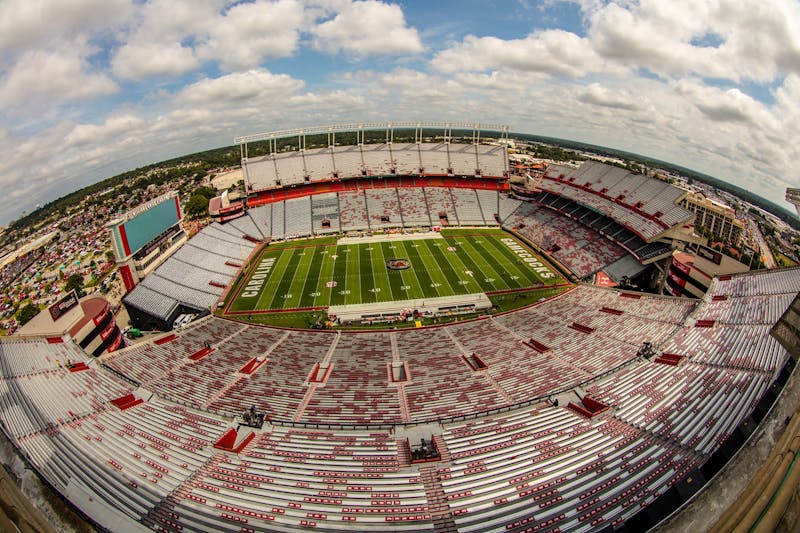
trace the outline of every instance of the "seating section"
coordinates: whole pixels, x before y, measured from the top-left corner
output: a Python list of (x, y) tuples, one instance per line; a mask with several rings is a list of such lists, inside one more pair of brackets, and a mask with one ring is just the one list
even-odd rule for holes
[(335, 530), (345, 527), (375, 530), (433, 531), (433, 527), (423, 485), (416, 470), (400, 468), (395, 440), (389, 432), (361, 431), (337, 432), (274, 427), (261, 435), (239, 456), (218, 455), (193, 479), (182, 488), (179, 501), (167, 518), (177, 517), (182, 527), (190, 529), (207, 529), (209, 524), (244, 527), (248, 530), (272, 530), (293, 527)]
[(413, 175), (420, 174), (420, 170), (423, 166), (421, 160), (421, 155), (418, 144), (411, 144), (403, 143), (401, 144), (391, 144), (390, 149), (394, 168), (396, 168), (396, 174), (403, 175)]
[(641, 261), (656, 258), (670, 254), (672, 250), (670, 244), (659, 242), (649, 243), (645, 241), (634, 232), (610, 218), (587, 207), (564, 197), (545, 192), (541, 192), (532, 197), (535, 201), (573, 220), (578, 222), (613, 241), (630, 252)]
[(377, 229), (393, 227), (402, 227), (402, 220), (397, 192), (396, 188), (389, 188), (387, 189), (371, 189), (363, 191), (365, 197), (369, 220), (369, 226), (373, 229)]
[(487, 377), (486, 372), (473, 372), (460, 355), (464, 355), (447, 333), (442, 328), (426, 332), (407, 332), (396, 336), (399, 360), (406, 363), (409, 369), (410, 379), (404, 386), (404, 393), (407, 399), (411, 421), (415, 422), (445, 418), (458, 415), (466, 410), (477, 411), (502, 407), (508, 404), (501, 391), (497, 389)]
[(272, 232), (271, 228), (272, 212), (272, 204), (265, 205), (249, 209), (248, 214), (265, 239), (271, 238)]
[(311, 196), (312, 222), (312, 229), (315, 234), (338, 232), (340, 230), (339, 211), (339, 201), (336, 193), (327, 193)]
[(741, 420), (752, 411), (771, 382), (771, 377), (755, 372), (713, 367), (689, 363), (678, 366), (644, 363), (617, 374), (612, 378), (588, 388), (587, 393), (596, 399), (617, 408), (614, 416), (640, 429), (706, 455), (725, 441)]
[(550, 165), (545, 174), (544, 179), (539, 185), (542, 190), (581, 204), (607, 216), (621, 224), (648, 241), (655, 238), (669, 228), (677, 224), (693, 220), (693, 214), (676, 204), (686, 192), (665, 182), (594, 161), (586, 161), (578, 168), (565, 165)]
[(280, 152), (273, 155), (250, 157), (243, 161), (244, 175), (250, 192), (311, 182), (327, 181), (335, 177), (347, 178), (365, 175), (373, 176), (390, 175), (417, 175), (421, 173), (432, 175), (474, 176), (478, 174), (485, 176), (502, 177), (508, 172), (508, 160), (505, 146), (495, 145), (452, 143), (389, 143), (369, 144), (308, 149), (301, 151)]
[(698, 455), (656, 438), (612, 417), (606, 417), (595, 423), (574, 414), (567, 409), (541, 405), (501, 416), (489, 417), (473, 422), (448, 425), (443, 437), (453, 458), (452, 465), (437, 470), (458, 531), (537, 530), (583, 531), (596, 530), (600, 524), (618, 525), (666, 490), (672, 483), (702, 461)]
[[(511, 313), (436, 328), (342, 333), (287, 330), (246, 325), (213, 317), (201, 319), (175, 334), (124, 349), (98, 362), (66, 338), (0, 339), (0, 418), (7, 437), (52, 487), (109, 529), (119, 529), (121, 516), (152, 529), (233, 531), (322, 529), (433, 531), (539, 530), (592, 531), (620, 526), (709, 459), (759, 403), (789, 356), (768, 334), (774, 320), (784, 312), (800, 288), (800, 267), (715, 280), (707, 297), (698, 302), (581, 285), (560, 296)], [(253, 406), (268, 418), (237, 454), (214, 449), (214, 443), (238, 424), (231, 417)], [(433, 463), (413, 464), (405, 442), (418, 443), (421, 435), (435, 443), (441, 457)], [(609, 409), (589, 419), (551, 400), (555, 397), (600, 401)], [(650, 342), (659, 354), (674, 354), (674, 366), (637, 356), (642, 342)], [(250, 375), (239, 371), (255, 357), (263, 361)], [(72, 373), (65, 362), (83, 363), (89, 368)], [(118, 408), (120, 398), (138, 398), (127, 408)], [(200, 350), (209, 352), (198, 360), (190, 358)], [(391, 363), (406, 370), (396, 377)]]
[(285, 201), (285, 226), (286, 238), (291, 238), (306, 237), (312, 235), (312, 209), (310, 196), (301, 198), (293, 199)]
[(621, 246), (603, 237), (580, 223), (536, 203), (524, 203), (509, 217), (505, 220), (505, 226), (518, 232), (571, 271), (577, 278), (586, 278), (623, 257), (627, 253)]
[(397, 191), (400, 202), (402, 218), (406, 226), (432, 226), (432, 221), (423, 190), (420, 188), (399, 188)]
[[(305, 382), (315, 363), (323, 360), (334, 336), (317, 337), (298, 332), (266, 331), (271, 334), (267, 341), (273, 343), (268, 353), (262, 354), (268, 361), (251, 375), (238, 375), (233, 379), (225, 390), (209, 399), (208, 410), (228, 416), (235, 415), (253, 406), (264, 412), (270, 420), (292, 421), (306, 393)], [(264, 335), (263, 328), (251, 327), (245, 332), (251, 335)], [(228, 347), (224, 345), (220, 349), (224, 354)], [(248, 355), (252, 356), (257, 354), (249, 351)]]
[(302, 421), (324, 423), (336, 420), (341, 423), (356, 424), (395, 422), (401, 420), (399, 399), (395, 388), (389, 384), (386, 366), (391, 360), (392, 355), (390, 341), (386, 334), (343, 334), (336, 345), (331, 358), (332, 369), (324, 387), (316, 387), (302, 415)]
[(201, 311), (210, 307), (214, 304), (235, 275), (238, 269), (228, 263), (241, 264), (252, 252), (256, 244), (244, 238), (244, 234), (239, 227), (249, 227), (242, 224), (252, 224), (254, 229), (258, 225), (247, 216), (238, 219), (240, 226), (223, 226), (215, 222), (205, 227), (179, 250), (160, 265), (129, 293), (124, 298), (125, 303), (166, 320), (180, 303)]
[(487, 222), (484, 218), (478, 198), (477, 191), (470, 189), (450, 189), (451, 194), (454, 207), (457, 214), (460, 225), (489, 225), (494, 224), (492, 217)]
[(365, 198), (363, 190), (345, 191), (339, 193), (340, 221), (342, 231), (363, 230), (369, 229), (369, 223)]
[[(499, 199), (500, 193), (495, 191), (477, 190), (475, 192), (479, 202), (483, 218), (488, 226), (496, 223), (495, 215), (499, 215)], [(513, 208), (515, 209), (520, 204), (518, 204)]]
[(423, 189), (430, 214), (431, 219), (435, 225), (459, 225), (459, 220), (453, 205), (450, 189), (438, 187), (428, 187)]

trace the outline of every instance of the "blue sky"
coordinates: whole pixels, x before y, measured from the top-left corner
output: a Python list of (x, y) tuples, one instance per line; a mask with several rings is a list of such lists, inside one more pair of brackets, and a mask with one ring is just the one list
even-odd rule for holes
[(462, 120), (510, 124), (512, 131), (561, 137), (632, 151), (693, 168), (740, 185), (784, 206), (783, 189), (800, 184), (797, 166), (800, 137), (800, 6), (795, 0), (578, 0), (408, 1), (396, 3), (373, 0), (256, 0), (245, 2), (215, 0), (5, 0), (0, 3), (0, 184), (8, 192), (0, 198), (0, 224), (77, 188), (125, 170), (175, 156), (230, 144), (234, 136), (277, 129), (359, 120)]

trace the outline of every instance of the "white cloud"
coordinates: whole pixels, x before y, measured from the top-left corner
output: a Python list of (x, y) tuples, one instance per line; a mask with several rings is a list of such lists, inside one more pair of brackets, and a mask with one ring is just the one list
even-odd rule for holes
[(243, 102), (267, 102), (272, 105), (281, 106), (280, 98), (296, 93), (304, 86), (303, 82), (284, 74), (274, 74), (262, 69), (258, 69), (245, 72), (229, 74), (218, 78), (206, 78), (190, 85), (181, 90), (175, 97), (175, 101), (178, 105), (231, 107)]
[(291, 55), (296, 51), (299, 39), (299, 29), (306, 24), (307, 14), (301, 4), (294, 0), (280, 0), (276, 2), (258, 2), (250, 4), (240, 4), (233, 7), (219, 20), (215, 22), (209, 32), (207, 40), (199, 49), (199, 55), (205, 58), (217, 60), (225, 70), (238, 70), (256, 67), (266, 58), (286, 57)]
[(678, 0), (667, 3), (656, 0), (643, 0), (637, 3), (623, 4), (612, 3), (593, 10), (589, 16), (589, 38), (598, 55), (632, 66), (643, 67), (663, 76), (670, 77), (694, 75), (738, 81), (753, 80), (761, 82), (770, 81), (784, 72), (800, 73), (800, 36), (796, 30), (800, 25), (800, 4), (791, 0), (777, 0), (766, 2), (759, 0)]
[(66, 101), (108, 95), (118, 91), (117, 84), (104, 74), (91, 72), (87, 58), (93, 51), (85, 42), (80, 40), (70, 43), (64, 43), (53, 51), (34, 49), (22, 53), (13, 67), (5, 73), (0, 81), (0, 105), (9, 111), (21, 114), (41, 112), (40, 104), (44, 102), (51, 104)]
[(93, 0), (72, 0), (68, 2), (61, 0), (4, 0), (0, 5), (0, 52), (18, 48), (35, 46), (56, 36), (62, 39), (74, 37), (91, 29), (110, 28), (128, 16), (131, 10), (131, 2), (127, 0), (104, 0), (100, 2)]
[(602, 67), (600, 59), (593, 51), (586, 40), (572, 33), (561, 30), (546, 30), (534, 33), (523, 39), (506, 40), (495, 37), (484, 37), (480, 38), (470, 35), (461, 42), (436, 54), (431, 62), (434, 68), (449, 73), (460, 71), (483, 71), (504, 68), (525, 71), (541, 72), (546, 74), (579, 77)]
[(334, 53), (341, 51), (360, 57), (377, 54), (412, 54), (421, 52), (423, 47), (416, 29), (407, 27), (401, 7), (395, 4), (387, 4), (373, 0), (350, 2), (341, 6), (335, 17), (320, 24), (312, 30), (315, 47), (325, 52)]
[(593, 83), (578, 91), (577, 99), (583, 102), (599, 106), (617, 109), (630, 110), (640, 109), (641, 105), (638, 98), (634, 96), (627, 90), (611, 90), (597, 83)]
[(178, 43), (143, 43), (141, 44), (126, 44), (119, 49), (113, 60), (113, 68), (115, 75), (123, 79), (140, 80), (150, 76), (177, 76), (197, 68), (199, 64), (191, 48), (182, 46)]
[(192, 46), (184, 44), (185, 40), (191, 42), (196, 34), (202, 34), (210, 29), (218, 17), (218, 12), (224, 5), (222, 0), (153, 0), (137, 8), (136, 15), (128, 21), (127, 31), (120, 36), (122, 43), (114, 52), (111, 63), (115, 75), (123, 79), (140, 80), (153, 76), (175, 76), (197, 69), (200, 64), (196, 57)]
[(68, 133), (64, 137), (62, 148), (73, 148), (86, 146), (92, 144), (99, 144), (120, 136), (132, 138), (136, 138), (139, 128), (144, 124), (144, 120), (137, 116), (128, 113), (121, 115), (108, 117), (103, 124), (81, 124), (77, 125)]

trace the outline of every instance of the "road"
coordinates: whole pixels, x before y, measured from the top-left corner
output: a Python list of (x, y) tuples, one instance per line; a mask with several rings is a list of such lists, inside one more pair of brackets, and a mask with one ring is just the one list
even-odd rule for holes
[(750, 220), (749, 222), (750, 230), (754, 237), (759, 248), (764, 263), (767, 269), (773, 269), (777, 266), (768, 244), (754, 221)]

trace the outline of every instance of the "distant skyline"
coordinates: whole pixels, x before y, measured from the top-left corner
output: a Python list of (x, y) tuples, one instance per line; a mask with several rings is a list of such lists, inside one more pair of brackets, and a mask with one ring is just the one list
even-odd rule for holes
[(5, 225), (33, 207), (120, 172), (170, 158), (231, 144), (234, 136), (280, 129), (349, 121), (440, 120), (505, 123), (515, 132), (569, 139), (629, 151), (696, 170), (745, 188), (789, 210), (783, 191), (800, 183), (800, 3), (793, 0), (664, 0), (412, 1), (291, 0), (236, 2), (217, 0), (5, 0), (0, 3), (0, 157), (0, 224)]

